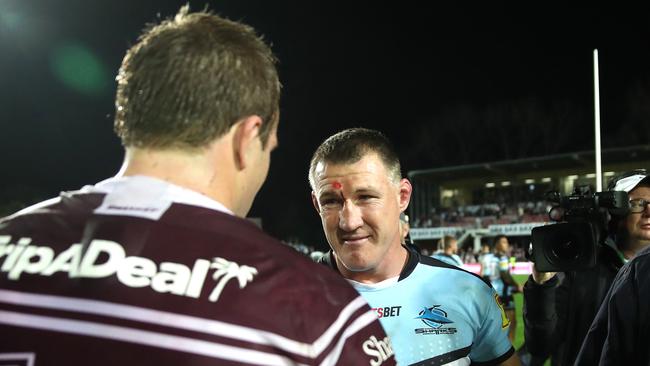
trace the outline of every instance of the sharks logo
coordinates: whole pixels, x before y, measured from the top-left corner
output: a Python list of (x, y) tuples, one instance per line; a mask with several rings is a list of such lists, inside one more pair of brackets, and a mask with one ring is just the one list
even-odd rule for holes
[(494, 298), (496, 303), (500, 310), (502, 323), (501, 325), (502, 329), (505, 329), (509, 327), (510, 323), (510, 322), (505, 312), (501, 298), (496, 294), (494, 294)]
[(421, 312), (420, 310), (419, 316), (415, 319), (420, 319), (427, 325), (433, 328), (440, 328), (444, 324), (449, 324), (454, 322), (447, 318), (447, 314), (443, 309), (439, 309), (440, 305), (435, 305), (432, 307), (426, 308), (425, 306)]
[(431, 307), (425, 307), (420, 311), (415, 319), (419, 319), (429, 327), (427, 328), (418, 328), (414, 330), (416, 334), (432, 335), (447, 334), (455, 334), (458, 329), (451, 327), (442, 327), (445, 325), (455, 323), (449, 319), (447, 312), (440, 308), (441, 305), (434, 305)]

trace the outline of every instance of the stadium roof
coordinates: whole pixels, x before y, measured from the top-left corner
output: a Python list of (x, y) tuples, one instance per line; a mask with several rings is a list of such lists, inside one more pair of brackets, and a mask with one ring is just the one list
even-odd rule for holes
[[(442, 181), (487, 176), (508, 176), (524, 174), (531, 172), (536, 172), (570, 170), (582, 170), (595, 169), (595, 151), (583, 151), (577, 152), (518, 159), (466, 165), (409, 171), (408, 175), (409, 179), (421, 179)], [(650, 145), (636, 145), (628, 147), (603, 149), (601, 156), (604, 169), (609, 165), (630, 165), (630, 169), (639, 168), (637, 162), (650, 162)]]

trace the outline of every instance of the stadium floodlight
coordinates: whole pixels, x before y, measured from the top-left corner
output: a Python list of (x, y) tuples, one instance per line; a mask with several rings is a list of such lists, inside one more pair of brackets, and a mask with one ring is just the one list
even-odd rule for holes
[(525, 179), (525, 183), (528, 184), (533, 184), (535, 183), (535, 179)]
[(510, 186), (511, 184), (511, 182), (509, 181), (503, 181), (502, 183), (501, 181), (501, 186)]
[(495, 183), (493, 182), (488, 182), (490, 183), (486, 183), (485, 186), (487, 188), (493, 188), (495, 187)]
[(602, 171), (601, 148), (601, 135), (600, 126), (601, 122), (600, 117), (600, 97), (599, 74), (598, 49), (593, 49), (593, 61), (594, 83), (594, 119), (595, 141), (595, 165), (596, 191), (598, 192), (602, 191)]
[(567, 178), (571, 180), (576, 180), (580, 177), (577, 175), (569, 175)]
[(60, 26), (47, 12), (41, 11), (35, 11), (32, 2), (16, 0), (4, 0), (0, 2), (0, 44), (2, 47), (2, 56), (8, 57), (9, 60), (15, 57), (19, 59), (26, 51), (32, 53), (36, 48), (40, 51), (44, 49), (55, 41), (59, 35), (58, 30)]
[(100, 58), (87, 47), (77, 42), (68, 42), (55, 47), (51, 55), (51, 68), (54, 75), (66, 86), (85, 95), (100, 96), (105, 92), (109, 90), (111, 81), (110, 74)]
[(9, 30), (14, 31), (18, 29), (22, 20), (19, 14), (9, 11), (5, 10), (2, 12), (0, 12), (0, 29), (5, 31)]
[(552, 181), (552, 178), (548, 177), (544, 177), (543, 179), (542, 177), (542, 182), (547, 183)]
[(596, 177), (596, 174), (594, 173), (588, 173), (590, 174), (586, 174), (585, 177), (591, 179)]
[(608, 171), (604, 173), (604, 176), (608, 177), (616, 175), (614, 174), (616, 173), (612, 171)]

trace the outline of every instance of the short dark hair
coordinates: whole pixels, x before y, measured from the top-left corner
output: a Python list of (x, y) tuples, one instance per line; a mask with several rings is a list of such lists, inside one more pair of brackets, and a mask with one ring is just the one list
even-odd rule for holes
[(333, 135), (326, 139), (317, 149), (312, 157), (309, 170), (309, 181), (313, 190), (315, 187), (315, 172), (317, 164), (323, 162), (338, 164), (349, 164), (357, 162), (367, 155), (373, 153), (377, 154), (383, 163), (391, 178), (394, 182), (398, 182), (401, 178), (401, 168), (398, 156), (393, 146), (386, 136), (380, 132), (375, 130), (363, 128), (353, 128), (344, 130)]
[(280, 91), (280, 84), (275, 66), (276, 60), (271, 50), (250, 26), (228, 20), (208, 12), (189, 13), (189, 6), (182, 7), (176, 16), (146, 30), (126, 53), (117, 77), (115, 130), (125, 147), (166, 148), (193, 149), (203, 147), (224, 134), (238, 121), (248, 116), (256, 115), (264, 120), (260, 134), (265, 147), (272, 127), (277, 122)]

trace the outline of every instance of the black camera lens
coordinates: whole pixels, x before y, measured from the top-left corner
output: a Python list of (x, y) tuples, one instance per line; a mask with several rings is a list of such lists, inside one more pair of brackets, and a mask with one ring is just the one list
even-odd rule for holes
[(576, 238), (570, 237), (559, 241), (552, 244), (550, 249), (553, 255), (557, 258), (563, 261), (568, 261), (575, 260), (579, 258), (581, 252), (581, 248), (582, 244)]
[(538, 271), (546, 272), (575, 271), (590, 268), (595, 265), (596, 255), (596, 244), (600, 238), (596, 235), (597, 226), (592, 222), (584, 221), (575, 221), (571, 222), (552, 224), (533, 228), (532, 233), (532, 244), (533, 248), (532, 255), (533, 260)]

